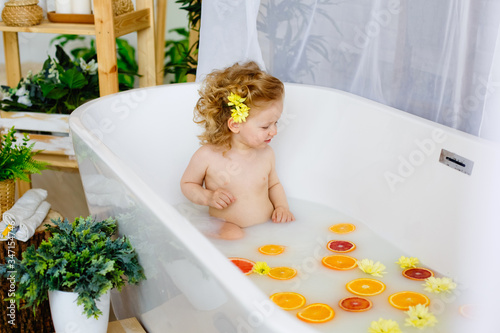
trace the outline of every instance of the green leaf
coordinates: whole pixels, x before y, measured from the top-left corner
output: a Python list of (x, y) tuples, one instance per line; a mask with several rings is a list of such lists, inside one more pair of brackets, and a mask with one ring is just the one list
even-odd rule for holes
[(59, 45), (56, 45), (56, 57), (60, 66), (61, 66), (64, 68), (68, 68), (73, 66), (72, 62), (70, 58), (65, 52), (63, 48)]
[(83, 74), (79, 70), (75, 68), (72, 68), (60, 74), (59, 78), (60, 78), (61, 82), (67, 85), (69, 89), (78, 89), (84, 87), (88, 82)]
[(51, 99), (58, 100), (67, 95), (69, 91), (69, 90), (56, 84), (47, 84), (42, 87), (42, 92), (45, 97)]

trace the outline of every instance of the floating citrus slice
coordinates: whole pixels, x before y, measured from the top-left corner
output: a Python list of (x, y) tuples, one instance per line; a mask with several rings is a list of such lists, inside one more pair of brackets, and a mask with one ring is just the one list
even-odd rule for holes
[(345, 255), (331, 255), (322, 258), (322, 264), (327, 267), (331, 269), (338, 270), (349, 270), (355, 268), (357, 265), (357, 261), (355, 258)]
[(346, 285), (347, 290), (357, 295), (364, 296), (372, 296), (377, 295), (383, 292), (386, 287), (384, 283), (378, 280), (369, 278), (361, 278), (350, 281)]
[(330, 251), (342, 253), (350, 252), (354, 250), (356, 246), (353, 242), (341, 240), (332, 240), (328, 242), (327, 247)]
[(272, 245), (266, 245), (262, 246), (257, 250), (261, 253), (267, 255), (278, 255), (284, 252), (285, 247), (280, 245), (274, 245), (270, 244)]
[(252, 270), (255, 264), (253, 261), (243, 258), (232, 257), (228, 259), (234, 264), (246, 275), (248, 275), (252, 273)]
[(271, 268), (268, 274), (270, 277), (275, 279), (282, 280), (287, 280), (292, 278), (296, 276), (297, 272), (295, 269), (287, 267), (273, 267), (275, 268)]
[(340, 223), (338, 224), (333, 225), (328, 229), (332, 232), (340, 234), (344, 234), (349, 233), (355, 230), (356, 228), (354, 224), (348, 223)]
[(403, 276), (409, 279), (416, 280), (424, 280), (435, 275), (434, 274), (430, 269), (415, 267), (417, 268), (409, 268), (405, 269), (402, 273)]
[(297, 317), (302, 320), (311, 323), (321, 323), (326, 322), (333, 319), (335, 315), (334, 311), (331, 307), (326, 304), (320, 303), (315, 303), (310, 305), (309, 305), (301, 311), (297, 313)]
[(306, 301), (305, 297), (300, 294), (293, 292), (280, 292), (274, 294), (270, 296), (271, 300), (280, 307), (285, 310), (294, 310), (298, 309), (304, 305)]
[(398, 309), (407, 311), (410, 306), (416, 306), (417, 304), (421, 304), (427, 307), (430, 303), (430, 299), (426, 296), (420, 293), (415, 292), (411, 291), (402, 291), (396, 293), (389, 296), (389, 303), (394, 307)]
[(475, 305), (473, 304), (464, 304), (459, 307), (459, 313), (464, 317), (470, 319), (476, 319), (477, 317), (477, 309)]
[(369, 310), (372, 306), (372, 302), (368, 299), (363, 297), (348, 297), (339, 301), (339, 307), (346, 311), (355, 312), (360, 312)]

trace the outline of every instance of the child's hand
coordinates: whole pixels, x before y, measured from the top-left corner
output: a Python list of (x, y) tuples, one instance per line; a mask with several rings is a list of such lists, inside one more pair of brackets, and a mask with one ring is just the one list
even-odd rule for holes
[(214, 191), (213, 191), (212, 195), (209, 201), (209, 206), (219, 209), (223, 209), (226, 208), (233, 203), (236, 199), (230, 192), (224, 189), (220, 188)]
[(278, 223), (289, 222), (296, 220), (295, 219), (293, 215), (289, 210), (288, 208), (283, 207), (279, 206), (281, 207), (276, 207), (272, 214), (272, 220), (274, 223)]

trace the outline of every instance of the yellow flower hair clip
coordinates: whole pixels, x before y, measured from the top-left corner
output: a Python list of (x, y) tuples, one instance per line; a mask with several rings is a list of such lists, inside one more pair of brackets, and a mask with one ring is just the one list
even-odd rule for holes
[(237, 123), (245, 122), (248, 116), (250, 108), (245, 104), (243, 103), (246, 99), (247, 98), (243, 98), (238, 95), (231, 92), (230, 96), (228, 96), (229, 103), (226, 105), (231, 106), (235, 106), (230, 110), (232, 111), (231, 118), (235, 121), (233, 122)]

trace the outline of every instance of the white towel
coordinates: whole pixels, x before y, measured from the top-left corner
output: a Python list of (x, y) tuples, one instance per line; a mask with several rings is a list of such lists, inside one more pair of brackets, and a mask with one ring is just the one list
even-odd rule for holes
[(19, 230), (15, 233), (15, 238), (21, 241), (25, 242), (31, 238), (34, 234), (39, 225), (43, 222), (49, 211), (51, 206), (48, 202), (44, 201), (38, 206), (35, 212), (32, 216), (22, 221), (19, 226)]
[(20, 198), (16, 202), (11, 209), (3, 213), (3, 221), (10, 225), (14, 227), (19, 225), (25, 220), (29, 218), (35, 214), (35, 212), (40, 205), (47, 197), (47, 191), (43, 189), (30, 189)]

